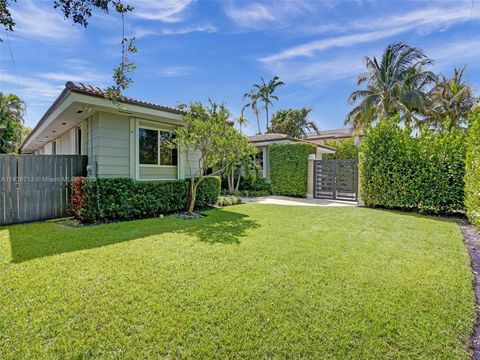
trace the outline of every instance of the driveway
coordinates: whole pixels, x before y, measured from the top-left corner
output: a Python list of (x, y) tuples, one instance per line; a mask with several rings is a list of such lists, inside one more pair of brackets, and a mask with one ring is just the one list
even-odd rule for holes
[(309, 206), (358, 206), (357, 202), (350, 201), (346, 201), (323, 199), (312, 199), (298, 198), (279, 196), (266, 196), (262, 197), (242, 197), (241, 199), (243, 203), (252, 204), (265, 204), (286, 205)]

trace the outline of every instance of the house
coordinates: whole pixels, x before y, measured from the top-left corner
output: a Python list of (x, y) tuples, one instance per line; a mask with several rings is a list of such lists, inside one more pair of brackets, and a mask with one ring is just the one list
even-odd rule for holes
[(320, 131), (316, 134), (309, 135), (304, 139), (310, 142), (321, 145), (325, 145), (329, 141), (336, 140), (340, 140), (345, 139), (352, 138), (357, 146), (363, 138), (365, 134), (361, 133), (357, 133), (351, 128), (342, 128), (340, 129), (336, 129)]
[(268, 133), (264, 134), (249, 136), (248, 140), (257, 147), (259, 151), (257, 155), (257, 162), (261, 169), (264, 179), (269, 180), (269, 146), (273, 144), (278, 144), (297, 143), (302, 142), (311, 143), (317, 146), (316, 159), (322, 159), (322, 154), (331, 154), (335, 153), (335, 148), (322, 144), (315, 143), (307, 140), (298, 139), (282, 133)]
[(67, 82), (64, 89), (21, 146), (21, 153), (26, 154), (88, 155), (88, 176), (109, 177), (128, 177), (138, 180), (171, 180), (187, 178), (198, 174), (199, 170), (198, 161), (200, 153), (187, 153), (181, 149), (172, 149), (165, 146), (165, 141), (174, 137), (174, 130), (183, 124), (182, 117), (186, 112), (175, 108), (125, 97), (120, 104), (114, 104), (105, 98), (105, 91), (99, 88), (77, 83)]

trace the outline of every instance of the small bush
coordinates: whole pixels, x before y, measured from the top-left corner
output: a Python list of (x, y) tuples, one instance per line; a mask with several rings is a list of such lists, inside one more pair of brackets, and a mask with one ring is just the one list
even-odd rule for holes
[(316, 154), (316, 145), (305, 143), (296, 143), (294, 144), (274, 144), (269, 146), (270, 170), (270, 175), (272, 192), (277, 195), (296, 196), (305, 197), (307, 192), (308, 164), (308, 154)]
[(241, 199), (237, 196), (230, 195), (228, 196), (220, 196), (217, 201), (217, 203), (216, 205), (220, 207), (224, 207), (233, 205), (240, 204), (241, 203)]
[(69, 208), (70, 213), (76, 218), (80, 218), (82, 210), (84, 206), (84, 184), (86, 178), (82, 177), (73, 177), (71, 180), (71, 192)]
[(463, 211), (464, 185), (464, 169), (465, 147), (464, 134), (460, 131), (453, 131), (449, 133), (439, 133), (425, 132), (418, 137), (412, 137), (410, 129), (401, 129), (394, 119), (380, 121), (374, 128), (367, 131), (366, 137), (361, 145), (359, 167), (362, 200), (369, 206), (378, 206), (408, 210), (418, 210), (425, 213), (444, 214), (458, 213)]
[(480, 232), (480, 109), (479, 109), (471, 116), (471, 124), (468, 130), (467, 143), (466, 165), (465, 188), (465, 204), (467, 216)]
[[(126, 220), (153, 217), (165, 214), (185, 210), (186, 200), (189, 188), (189, 180), (183, 180), (163, 182), (153, 182), (135, 181), (129, 178), (83, 178), (83, 199), (76, 203), (83, 202), (83, 206), (80, 211), (77, 209), (71, 214), (84, 223), (91, 223), (99, 221), (105, 221)], [(197, 190), (196, 208), (204, 208), (215, 204), (220, 192), (220, 179), (216, 177), (207, 177), (202, 181)]]

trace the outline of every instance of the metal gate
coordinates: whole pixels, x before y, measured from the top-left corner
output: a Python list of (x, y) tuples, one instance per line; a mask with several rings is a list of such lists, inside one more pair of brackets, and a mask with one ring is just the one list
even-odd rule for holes
[(357, 201), (358, 195), (358, 164), (357, 160), (314, 160), (314, 198), (346, 200)]

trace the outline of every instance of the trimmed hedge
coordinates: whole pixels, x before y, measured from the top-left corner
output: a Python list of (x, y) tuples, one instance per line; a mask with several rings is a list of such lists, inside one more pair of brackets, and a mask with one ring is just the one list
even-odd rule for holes
[(323, 154), (322, 158), (325, 160), (336, 160), (334, 159), (347, 160), (353, 159), (357, 160), (358, 158), (359, 147), (355, 143), (353, 138), (348, 138), (346, 139), (332, 140), (325, 143), (327, 146), (331, 146), (336, 148), (336, 152), (333, 154)]
[(367, 131), (366, 139), (362, 142), (359, 157), (359, 165), (361, 192), (362, 198), (366, 205), (409, 210), (417, 210), (423, 213), (444, 214), (460, 213), (464, 211), (464, 180), (465, 138), (462, 131), (453, 131), (449, 133), (435, 133), (427, 132), (418, 137), (412, 137), (409, 129), (401, 129), (394, 120), (382, 120), (373, 128)]
[(465, 184), (465, 202), (466, 212), (469, 219), (477, 228), (480, 232), (480, 108), (471, 116), (471, 124), (468, 130), (467, 141), (466, 169)]
[[(155, 182), (135, 181), (129, 178), (84, 178), (80, 181), (76, 177), (71, 182), (75, 185), (76, 191), (72, 196), (72, 214), (81, 221), (86, 223), (147, 218), (184, 210), (189, 189), (189, 180), (185, 180), (162, 182)], [(220, 191), (220, 178), (211, 176), (204, 179), (198, 187), (197, 192), (196, 207), (203, 208), (216, 204)], [(79, 201), (78, 197), (81, 191), (83, 195), (83, 199)], [(83, 184), (83, 188), (79, 191), (78, 186), (79, 182)], [(82, 209), (78, 209), (78, 203), (82, 203)]]
[(308, 143), (296, 143), (294, 144), (273, 144), (269, 146), (270, 177), (272, 192), (277, 195), (306, 197), (307, 192), (308, 164), (308, 154), (316, 154), (316, 146)]

